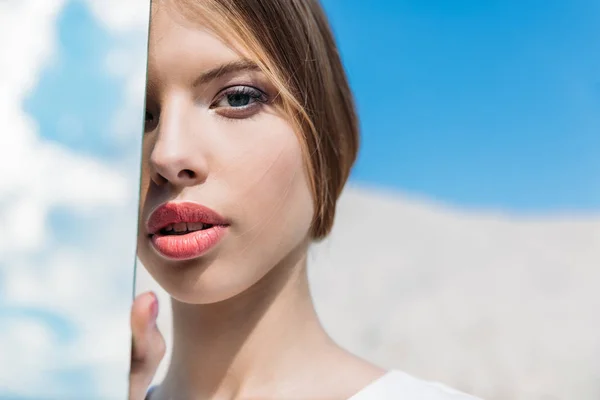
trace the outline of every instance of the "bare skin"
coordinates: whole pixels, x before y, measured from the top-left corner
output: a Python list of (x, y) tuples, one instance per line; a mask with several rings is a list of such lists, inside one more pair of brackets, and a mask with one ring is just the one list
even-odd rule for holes
[(163, 338), (156, 325), (156, 311), (153, 310), (153, 301), (157, 304), (155, 296), (150, 293), (145, 293), (137, 296), (132, 306), (131, 313), (131, 326), (133, 337), (130, 373), (129, 378), (129, 400), (143, 400), (155, 373), (165, 353), (165, 343)]
[[(313, 208), (313, 201), (304, 166), (304, 159), (298, 137), (288, 119), (267, 101), (253, 100), (241, 92), (236, 99), (249, 104), (238, 107), (221, 94), (233, 87), (258, 88), (268, 99), (275, 96), (273, 87), (262, 73), (254, 68), (238, 70), (211, 80), (197, 79), (211, 71), (250, 59), (241, 49), (231, 47), (202, 27), (201, 21), (190, 23), (166, 7), (153, 14), (150, 36), (147, 103), (150, 111), (144, 138), (140, 221), (144, 221), (154, 208), (167, 201), (194, 201), (211, 207), (231, 221), (227, 236), (209, 253), (194, 260), (174, 261), (156, 254), (141, 222), (138, 251), (140, 259), (153, 277), (172, 296), (173, 334), (173, 353), (166, 377), (152, 394), (152, 400), (242, 400), (251, 399), (346, 400), (383, 375), (385, 371), (349, 353), (331, 340), (318, 319), (310, 293), (306, 268)], [(156, 326), (151, 294), (137, 296), (132, 308), (133, 348), (129, 400), (142, 400), (164, 354), (165, 343)]]
[[(298, 331), (285, 324), (269, 323), (264, 328), (275, 328), (281, 333), (289, 331), (288, 340), (277, 340), (276, 336), (242, 331), (240, 335), (229, 335), (223, 330), (210, 330), (226, 336), (220, 340), (198, 340), (193, 346), (185, 341), (186, 335), (181, 335), (181, 341), (177, 343), (177, 333), (175, 339), (174, 358), (166, 378), (153, 394), (151, 400), (170, 399), (174, 400), (213, 399), (241, 400), (252, 399), (282, 399), (346, 400), (385, 373), (382, 369), (355, 356), (335, 344), (320, 326), (314, 311), (299, 316), (295, 327), (305, 331)], [(131, 317), (133, 344), (130, 378), (129, 400), (143, 400), (165, 351), (165, 341), (156, 326), (156, 319), (152, 309), (153, 295), (146, 293), (138, 296), (134, 301)], [(271, 317), (281, 318), (289, 305), (272, 303), (271, 307)], [(196, 358), (200, 349), (204, 349), (205, 358)], [(224, 318), (218, 318), (214, 322), (231, 324)], [(192, 323), (184, 328), (192, 330), (197, 328)], [(295, 322), (286, 318), (285, 323)]]

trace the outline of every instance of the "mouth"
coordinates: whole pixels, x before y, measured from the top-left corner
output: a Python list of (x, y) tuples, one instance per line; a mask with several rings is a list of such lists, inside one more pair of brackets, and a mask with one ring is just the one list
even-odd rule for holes
[(218, 244), (225, 234), (229, 225), (227, 220), (214, 211), (197, 203), (187, 202), (170, 202), (162, 205), (152, 212), (146, 223), (146, 229), (152, 246), (161, 256), (170, 260), (187, 260), (200, 257)]
[(228, 226), (229, 224), (227, 220), (216, 212), (200, 204), (191, 202), (170, 202), (162, 205), (155, 209), (150, 215), (146, 223), (146, 230), (149, 236), (158, 235), (184, 235), (188, 233), (209, 229), (216, 226)]
[(211, 228), (216, 225), (207, 224), (200, 222), (182, 222), (180, 223), (170, 224), (165, 227), (160, 229), (156, 234), (164, 236), (179, 236), (188, 234), (193, 232), (202, 231)]

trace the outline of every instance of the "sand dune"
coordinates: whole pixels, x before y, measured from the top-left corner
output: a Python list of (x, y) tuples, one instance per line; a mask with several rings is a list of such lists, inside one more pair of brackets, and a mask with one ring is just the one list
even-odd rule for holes
[[(600, 399), (600, 295), (597, 290), (600, 278), (600, 217), (570, 217), (524, 218), (497, 213), (465, 211), (400, 195), (349, 187), (341, 198), (335, 227), (330, 237), (312, 250), (309, 270), (319, 314), (331, 335), (351, 350), (386, 367), (399, 368), (423, 378), (439, 381), (490, 400), (589, 400)], [(138, 290), (159, 289), (145, 271), (138, 273)], [(163, 307), (159, 322), (168, 342), (170, 338), (168, 307)], [(164, 375), (167, 358), (159, 371), (157, 381)], [(163, 303), (169, 298), (159, 290)]]

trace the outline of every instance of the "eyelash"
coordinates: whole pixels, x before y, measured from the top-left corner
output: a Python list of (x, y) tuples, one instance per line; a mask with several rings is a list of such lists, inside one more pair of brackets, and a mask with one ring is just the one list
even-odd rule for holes
[[(268, 97), (264, 92), (254, 87), (238, 85), (227, 88), (222, 91), (217, 98), (211, 105), (211, 109), (228, 109), (233, 112), (246, 111), (265, 104), (268, 102)], [(253, 102), (247, 105), (237, 107), (231, 106), (218, 106), (218, 103), (224, 100), (229, 96), (234, 96), (237, 95), (248, 96)]]

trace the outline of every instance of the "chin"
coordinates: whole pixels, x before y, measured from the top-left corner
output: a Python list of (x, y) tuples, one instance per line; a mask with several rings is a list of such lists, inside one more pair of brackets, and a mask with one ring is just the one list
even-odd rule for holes
[[(217, 271), (213, 272), (210, 268), (194, 280), (179, 280), (173, 284), (163, 286), (172, 298), (181, 303), (197, 305), (204, 305), (220, 303), (237, 297), (245, 293), (255, 284), (262, 279), (262, 276), (241, 276), (244, 274), (238, 274), (224, 273), (224, 269), (230, 269), (226, 266), (221, 266), (221, 271)], [(215, 269), (219, 269), (218, 263), (214, 264)]]
[(228, 287), (213, 285), (203, 285), (209, 287), (203, 291), (196, 288), (190, 288), (174, 287), (173, 290), (166, 290), (170, 297), (180, 303), (192, 305), (207, 305), (221, 303), (236, 297), (245, 292), (249, 288), (245, 287)]
[(153, 278), (172, 298), (181, 303), (202, 305), (222, 302), (240, 295), (248, 290), (263, 278), (272, 268), (266, 269), (254, 267), (247, 263), (242, 266), (240, 262), (229, 261), (217, 252), (196, 259), (184, 261), (173, 261), (162, 258), (148, 246), (138, 253), (140, 260)]

